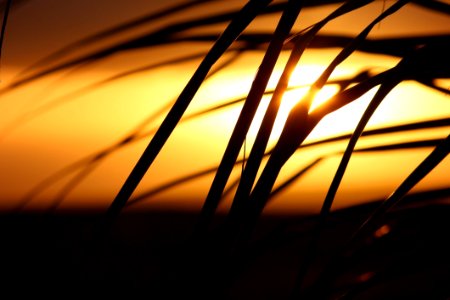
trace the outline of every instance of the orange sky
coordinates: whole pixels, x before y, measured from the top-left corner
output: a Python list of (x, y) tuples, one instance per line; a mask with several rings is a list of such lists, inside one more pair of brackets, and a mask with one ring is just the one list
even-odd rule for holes
[[(1, 95), (0, 104), (3, 115), (0, 121), (0, 209), (10, 209), (16, 206), (26, 194), (44, 179), (74, 162), (110, 145), (126, 134), (149, 115), (176, 98), (201, 60), (161, 68), (127, 77), (71, 98), (67, 95), (94, 82), (138, 66), (178, 56), (182, 53), (193, 53), (209, 49), (209, 44), (196, 45), (185, 43), (121, 53), (75, 71), (58, 73), (33, 82), (18, 89)], [(26, 67), (70, 42), (88, 34), (168, 5), (166, 1), (134, 1), (132, 6), (126, 1), (72, 1), (30, 1), (11, 12), (2, 59), (2, 85), (7, 86)], [(238, 104), (229, 109), (183, 123), (175, 132), (137, 190), (136, 195), (177, 178), (215, 165), (219, 162), (240, 109)], [(405, 152), (396, 151), (355, 155), (338, 193), (336, 208), (366, 200), (387, 196), (431, 150), (419, 149)], [(148, 138), (113, 153), (58, 205), (58, 209), (93, 207), (104, 209), (108, 206), (148, 142)], [(450, 103), (447, 97), (411, 82), (405, 82), (393, 91), (383, 103), (369, 124), (370, 128), (450, 116)], [(207, 81), (196, 96), (187, 114), (193, 113), (213, 103), (221, 103), (231, 98), (243, 96), (248, 90), (263, 54), (253, 52), (247, 54), (221, 73)], [(299, 211), (318, 208), (339, 161), (340, 155), (333, 155), (326, 159), (297, 183), (275, 198), (267, 210), (273, 212)], [(449, 33), (450, 19), (410, 5), (382, 23), (370, 37)], [(156, 195), (130, 209), (179, 208), (197, 210), (201, 205), (212, 179), (212, 174)], [(311, 135), (310, 140), (352, 131), (370, 97), (366, 96), (323, 120)], [(329, 61), (337, 54), (336, 49), (308, 51), (301, 62), (302, 66), (290, 81), (293, 86), (311, 83)], [(325, 29), (326, 33), (355, 33), (382, 10), (382, 1), (376, 1), (373, 5), (333, 23)], [(399, 61), (395, 58), (358, 53), (345, 63), (333, 74), (335, 79), (368, 67), (388, 68)], [(299, 151), (284, 168), (280, 180), (321, 155), (326, 155), (344, 150), (347, 143), (336, 143), (326, 147), (317, 147)], [(167, 18), (119, 36), (118, 40), (160, 27), (183, 18), (189, 19), (224, 9), (221, 1), (218, 7), (211, 5)], [(26, 209), (47, 209), (54, 204), (63, 186), (72, 177), (67, 177), (51, 185), (26, 205)], [(393, 141), (406, 141), (418, 138), (442, 138), (448, 135), (449, 127), (399, 135), (391, 135), (384, 139), (364, 138), (359, 145), (383, 142), (389, 138)], [(450, 162), (448, 158), (416, 189), (448, 187), (448, 173)], [(329, 8), (306, 10), (297, 25), (297, 29), (310, 25), (328, 12)], [(62, 104), (14, 127), (14, 121), (53, 101), (61, 101)], [(274, 26), (274, 19), (263, 18), (251, 26), (251, 30), (262, 30)], [(227, 8), (239, 7), (244, 1), (228, 1)], [(145, 127), (145, 131), (153, 129), (160, 122), (161, 117)], [(283, 53), (277, 66), (282, 66), (289, 53)], [(268, 86), (272, 88), (276, 85), (276, 74)], [(248, 138), (249, 147), (255, 135), (251, 133)], [(209, 31), (217, 29), (212, 27), (203, 30)], [(239, 168), (232, 175), (238, 176)], [(101, 46), (95, 45), (87, 51)]]

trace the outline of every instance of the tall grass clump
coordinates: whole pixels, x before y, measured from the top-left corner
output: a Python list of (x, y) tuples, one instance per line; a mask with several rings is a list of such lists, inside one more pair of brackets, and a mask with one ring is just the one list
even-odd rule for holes
[[(18, 118), (3, 134), (58, 106), (74, 100), (78, 96), (137, 73), (199, 59), (200, 63), (177, 98), (144, 120), (116, 142), (69, 165), (47, 178), (25, 195), (17, 209), (21, 210), (31, 199), (62, 178), (75, 174), (64, 186), (57, 196), (53, 209), (109, 155), (131, 144), (144, 139), (150, 141), (106, 212), (108, 226), (116, 220), (124, 208), (149, 199), (157, 194), (206, 175), (214, 176), (192, 232), (185, 242), (178, 275), (189, 277), (193, 269), (199, 269), (188, 281), (192, 289), (213, 291), (223, 296), (231, 295), (238, 280), (273, 237), (256, 238), (255, 232), (265, 208), (272, 199), (318, 166), (329, 157), (341, 157), (333, 176), (319, 213), (306, 221), (308, 230), (302, 238), (302, 247), (294, 264), (295, 274), (290, 274), (289, 292), (283, 291), (282, 295), (298, 299), (339, 299), (360, 294), (371, 286), (370, 278), (356, 283), (343, 276), (350, 253), (354, 253), (384, 225), (393, 207), (402, 205), (419, 182), (439, 166), (450, 151), (450, 138), (378, 143), (370, 146), (359, 146), (358, 141), (370, 136), (382, 137), (393, 133), (400, 134), (422, 129), (448, 128), (450, 120), (446, 118), (390, 125), (374, 129), (365, 129), (371, 118), (389, 94), (405, 81), (414, 81), (439, 93), (449, 94), (448, 88), (439, 85), (437, 79), (449, 79), (449, 35), (418, 35), (395, 38), (371, 38), (370, 34), (387, 19), (411, 4), (446, 15), (450, 14), (450, 6), (443, 1), (417, 0), (383, 1), (383, 9), (355, 36), (323, 33), (325, 27), (376, 2), (372, 0), (324, 1), (288, 0), (284, 1), (250, 0), (239, 10), (227, 11), (187, 21), (181, 21), (74, 58), (66, 59), (68, 55), (111, 36), (192, 8), (201, 9), (209, 0), (185, 2), (94, 34), (55, 52), (21, 73), (17, 79), (0, 91), (3, 95), (41, 78), (76, 66), (83, 68), (120, 52), (178, 43), (184, 41), (210, 43), (210, 51), (193, 54), (180, 53), (178, 58), (136, 68), (99, 81), (58, 98)], [(343, 236), (343, 241), (330, 241), (333, 252), (318, 265), (324, 241), (338, 218), (331, 211), (335, 198), (352, 157), (356, 153), (416, 149), (429, 148), (429, 154), (387, 198), (380, 199), (363, 214)], [(190, 173), (136, 195), (136, 189), (179, 124), (216, 112), (240, 104), (241, 109), (219, 163), (208, 168), (194, 170)], [(220, 104), (210, 104), (197, 113), (187, 112), (190, 104), (201, 87), (210, 79), (229, 67), (245, 53), (264, 53), (247, 95)], [(312, 49), (338, 49), (337, 54), (290, 112), (280, 135), (273, 146), (268, 145), (284, 94), (293, 88), (289, 83), (295, 68), (302, 70), (304, 53)], [(377, 89), (352, 133), (309, 141), (308, 136), (325, 117), (357, 100)], [(398, 63), (387, 69), (367, 68), (345, 78), (335, 79), (330, 75), (358, 51), (397, 58)], [(302, 163), (303, 167), (290, 177), (281, 180), (280, 174), (287, 162), (304, 149), (333, 144), (340, 141), (348, 143), (344, 150), (333, 152)], [(295, 24), (302, 21), (302, 10), (328, 5), (335, 7), (326, 17), (305, 28), (298, 29)], [(263, 96), (270, 96), (270, 101), (253, 143), (247, 145), (249, 130)], [(277, 16), (272, 32), (255, 32), (248, 29), (260, 16)], [(338, 91), (323, 105), (311, 110), (313, 99), (326, 85), (338, 85)], [(282, 53), (289, 53), (274, 89), (267, 87)], [(217, 34), (199, 33), (190, 30), (225, 23), (225, 29)], [(226, 195), (233, 193), (230, 207), (223, 218), (218, 217), (218, 208)], [(11, 1), (7, 1), (0, 41), (1, 50), (7, 15)], [(230, 176), (237, 166), (241, 167), (239, 178), (233, 182)], [(161, 115), (164, 120), (159, 124), (153, 124)], [(444, 189), (441, 194), (449, 195)]]

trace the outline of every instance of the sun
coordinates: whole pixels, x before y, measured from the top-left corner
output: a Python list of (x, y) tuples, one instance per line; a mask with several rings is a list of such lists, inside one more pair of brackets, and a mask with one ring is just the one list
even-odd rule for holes
[[(269, 141), (269, 144), (274, 143), (280, 135), (290, 111), (299, 101), (301, 101), (308, 92), (309, 88), (307, 85), (302, 87), (296, 88), (286, 91), (281, 101), (279, 109), (271, 134)], [(259, 106), (249, 131), (248, 138), (253, 140), (257, 134), (270, 101), (270, 96), (265, 96), (262, 100)], [(331, 98), (338, 92), (338, 87), (335, 85), (326, 85), (315, 96), (311, 107), (311, 111)]]

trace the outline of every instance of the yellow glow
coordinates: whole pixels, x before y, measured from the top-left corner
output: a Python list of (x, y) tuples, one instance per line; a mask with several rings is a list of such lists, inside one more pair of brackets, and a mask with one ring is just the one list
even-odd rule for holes
[[(295, 104), (296, 104), (307, 94), (309, 87), (303, 87), (287, 91), (284, 96), (281, 103), (279, 109), (270, 138), (271, 142), (275, 141), (280, 135), (289, 113)], [(265, 113), (270, 101), (270, 97), (264, 97), (258, 109), (250, 129), (249, 132), (249, 138), (254, 139), (256, 136)], [(314, 98), (311, 108), (311, 111), (331, 98), (338, 91), (338, 87), (333, 85), (328, 85), (319, 91)], [(328, 132), (323, 132), (320, 134), (325, 134)], [(343, 119), (347, 120), (351, 121), (351, 119)], [(332, 133), (333, 128), (330, 128)]]
[[(353, 131), (357, 124), (362, 114), (375, 93), (377, 88), (375, 88), (368, 92), (358, 99), (338, 110), (323, 118), (323, 119), (315, 128), (308, 138), (312, 139), (317, 139), (336, 134)], [(315, 108), (314, 104), (318, 102), (314, 101), (313, 105)]]
[[(311, 84), (321, 75), (324, 69), (324, 66), (316, 65), (307, 65), (296, 68), (292, 74), (289, 82), (290, 86), (299, 86), (301, 87), (289, 90), (284, 93), (269, 141), (272, 143), (277, 140), (281, 133), (284, 125), (289, 113), (295, 104), (301, 101), (308, 92)], [(271, 98), (270, 96), (264, 96), (259, 106), (249, 131), (248, 137), (253, 140), (256, 136)], [(324, 103), (337, 93), (338, 89), (338, 85), (327, 85), (322, 88), (315, 96), (311, 106), (310, 112)], [(274, 86), (281, 75), (280, 70), (273, 73), (269, 82), (269, 86)]]

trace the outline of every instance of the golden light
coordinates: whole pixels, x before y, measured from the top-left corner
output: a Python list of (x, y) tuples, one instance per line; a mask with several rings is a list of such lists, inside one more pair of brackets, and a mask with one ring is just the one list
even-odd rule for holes
[[(272, 143), (277, 140), (281, 133), (286, 120), (291, 109), (308, 93), (309, 87), (303, 87), (290, 90), (285, 93), (281, 102), (270, 138), (270, 142)], [(261, 104), (259, 106), (253, 122), (249, 131), (249, 135), (250, 139), (254, 139), (256, 136), (261, 123), (270, 101), (270, 97), (266, 95), (262, 100)], [(337, 93), (338, 87), (334, 85), (328, 85), (319, 91), (314, 98), (311, 108), (311, 111), (328, 100)]]
[[(292, 74), (289, 82), (290, 88), (284, 93), (272, 131), (268, 144), (272, 144), (277, 140), (281, 133), (289, 113), (294, 106), (305, 97), (309, 90), (311, 85), (322, 73), (325, 68), (324, 66), (316, 65), (304, 65), (306, 66), (297, 67)], [(250, 141), (254, 140), (257, 134), (265, 113), (270, 102), (271, 96), (269, 95), (263, 97), (256, 113), (249, 131), (248, 138)], [(310, 111), (323, 104), (338, 92), (338, 85), (326, 85), (316, 94), (313, 100)], [(270, 77), (269, 86), (275, 86), (281, 74), (282, 73), (278, 70)]]

